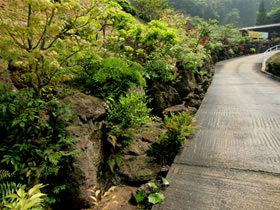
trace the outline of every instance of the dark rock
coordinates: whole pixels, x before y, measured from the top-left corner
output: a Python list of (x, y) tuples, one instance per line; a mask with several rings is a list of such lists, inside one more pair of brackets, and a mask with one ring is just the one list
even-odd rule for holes
[(142, 141), (148, 142), (150, 143), (154, 143), (158, 141), (158, 138), (161, 134), (163, 130), (161, 127), (164, 124), (162, 123), (157, 123), (159, 124), (148, 127), (138, 129), (137, 132)]
[(160, 172), (161, 167), (160, 166), (160, 165), (156, 163), (154, 158), (146, 156), (147, 155), (137, 156), (125, 155), (122, 162), (119, 172), (122, 178), (123, 176), (124, 181), (132, 183), (146, 182), (157, 177)]
[(167, 165), (162, 167), (160, 172), (160, 176), (165, 177), (166, 177), (170, 168), (171, 167)]
[(197, 108), (198, 109), (199, 108), (201, 104), (201, 100), (195, 99), (191, 99), (189, 103), (186, 105)]
[(67, 175), (72, 184), (71, 188), (64, 196), (68, 205), (73, 209), (88, 208), (92, 202), (88, 189), (94, 186), (98, 186), (98, 176), (100, 167), (103, 162), (102, 137), (102, 122), (97, 122), (95, 121), (105, 114), (104, 102), (97, 98), (79, 93), (72, 96), (65, 98), (65, 101), (73, 103), (72, 104), (71, 108), (76, 117), (73, 122), (73, 128), (69, 132), (69, 136), (81, 139), (73, 147), (82, 151), (74, 157), (74, 161), (72, 165), (73, 170)]
[(160, 112), (166, 108), (168, 107), (168, 103), (167, 103), (165, 95), (165, 91), (162, 85), (155, 81), (149, 89), (149, 95), (151, 95), (152, 99), (151, 105), (155, 112)]
[(67, 102), (68, 102), (72, 103), (71, 110), (80, 118), (76, 120), (80, 120), (85, 123), (90, 121), (91, 120), (95, 120), (99, 118), (100, 116), (105, 115), (105, 107), (107, 106), (105, 102), (98, 98), (86, 95), (82, 93), (78, 93), (74, 95), (63, 99)]
[(194, 93), (200, 95), (198, 94), (204, 93), (204, 91), (202, 87), (201, 86), (197, 86), (194, 90)]
[(170, 106), (178, 104), (181, 102), (181, 99), (179, 94), (175, 88), (171, 86), (161, 84), (156, 81), (154, 81), (150, 87), (149, 90), (149, 94), (153, 99), (150, 105), (152, 106), (155, 113), (160, 113), (165, 109)]
[(171, 86), (167, 86), (168, 99), (168, 103), (169, 107), (171, 105), (179, 104), (181, 101), (180, 95), (179, 94), (175, 88)]
[(190, 115), (195, 115), (198, 110), (198, 109), (194, 107), (190, 107), (189, 105), (188, 109), (188, 113), (189, 111)]
[(183, 98), (187, 96), (190, 92), (193, 92), (197, 85), (197, 83), (194, 74), (190, 71), (186, 70), (182, 67), (180, 68), (179, 66), (179, 73), (180, 81), (174, 86), (178, 92), (181, 98)]
[(199, 99), (203, 100), (205, 96), (204, 92), (203, 94), (202, 92), (199, 96)]
[(145, 153), (149, 150), (150, 146), (150, 143), (148, 142), (143, 141), (140, 139), (136, 139), (136, 140), (130, 143), (123, 151), (124, 154), (131, 155), (135, 155), (137, 156), (147, 154)]
[(176, 114), (187, 111), (188, 110), (187, 107), (186, 108), (184, 104), (180, 104), (180, 105), (173, 106), (168, 108), (163, 111), (163, 115), (164, 114), (170, 115), (170, 113), (174, 113)]
[(184, 101), (187, 102), (185, 103), (189, 105), (189, 104), (192, 99), (199, 100), (200, 98), (200, 96), (192, 92), (193, 93), (188, 94), (188, 95), (185, 99), (184, 97)]

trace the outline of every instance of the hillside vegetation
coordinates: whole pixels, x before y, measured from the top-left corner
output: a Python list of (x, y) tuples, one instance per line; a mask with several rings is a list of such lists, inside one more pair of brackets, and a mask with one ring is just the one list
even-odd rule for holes
[(198, 16), (207, 20), (210, 18), (213, 19), (217, 19), (221, 25), (232, 24), (237, 27), (245, 27), (257, 25), (261, 25), (273, 23), (279, 23), (280, 11), (279, 13), (280, 1), (278, 0), (210, 0), (206, 1), (202, 0), (170, 0), (169, 4), (175, 8), (183, 12), (188, 15), (194, 16)]
[[(0, 26), (0, 57), (4, 64), (0, 69), (0, 131), (1, 135), (0, 150), (0, 209), (59, 209), (63, 207), (80, 209), (95, 205), (102, 195), (92, 198), (90, 192), (98, 193), (98, 189), (88, 191), (87, 187), (98, 184), (105, 189), (126, 179), (135, 185), (148, 180), (150, 175), (143, 180), (138, 180), (139, 172), (132, 175), (127, 170), (136, 170), (136, 167), (122, 167), (122, 164), (133, 162), (139, 165), (140, 159), (151, 170), (164, 165), (170, 165), (182, 143), (193, 133), (194, 122), (189, 110), (197, 110), (211, 81), (213, 74), (213, 64), (219, 60), (255, 52), (248, 37), (242, 38), (239, 32), (230, 25), (218, 26), (215, 21), (204, 21), (199, 18), (191, 18), (169, 8), (165, 1), (157, 0), (148, 1), (134, 0), (133, 5), (127, 0), (90, 0), (86, 1), (70, 0), (27, 0), (9, 1), (1, 1)], [(140, 129), (150, 127), (160, 130), (158, 137), (150, 141), (151, 137), (136, 137), (145, 133)], [(166, 108), (179, 104), (183, 107), (184, 112), (177, 115), (163, 112)], [(127, 147), (134, 145), (145, 145), (145, 152), (135, 149), (126, 153)], [(89, 157), (95, 159), (83, 168), (77, 168), (79, 164), (86, 164)], [(79, 200), (81, 196), (89, 197), (74, 206), (72, 202)], [(80, 174), (89, 167), (91, 173)], [(73, 197), (67, 197), (70, 190)], [(71, 179), (76, 175), (76, 183)], [(149, 170), (144, 167), (141, 172)], [(79, 185), (88, 184), (83, 188)], [(95, 202), (89, 203), (89, 198)]]

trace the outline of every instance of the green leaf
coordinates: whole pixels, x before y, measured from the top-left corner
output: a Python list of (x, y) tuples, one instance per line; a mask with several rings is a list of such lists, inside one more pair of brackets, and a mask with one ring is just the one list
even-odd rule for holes
[(148, 197), (148, 202), (153, 204), (153, 205), (163, 202), (165, 198), (163, 194), (157, 193), (151, 193)]
[(155, 183), (151, 182), (147, 184), (149, 185), (148, 186), (154, 189), (158, 189), (158, 187)]
[(6, 198), (18, 198), (18, 195), (14, 194), (9, 194), (11, 195), (7, 195)]
[(145, 196), (144, 190), (141, 190), (137, 192), (136, 197), (136, 201), (138, 205), (140, 203), (144, 200)]
[(164, 186), (168, 186), (169, 184), (169, 183), (166, 178), (162, 178), (162, 182)]
[(39, 198), (43, 196), (46, 196), (46, 194), (41, 193), (37, 193), (33, 195), (32, 196), (30, 199), (31, 200)]
[(20, 125), (21, 128), (24, 128), (25, 127), (25, 123), (23, 122), (21, 122)]
[(34, 200), (32, 201), (28, 201), (27, 204), (24, 205), (23, 210), (27, 210), (30, 209), (42, 201), (38, 200)]

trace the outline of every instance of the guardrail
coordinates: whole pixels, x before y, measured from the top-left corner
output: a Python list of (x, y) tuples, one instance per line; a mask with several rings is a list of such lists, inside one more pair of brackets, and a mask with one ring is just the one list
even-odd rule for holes
[(262, 61), (261, 71), (263, 72), (267, 72), (265, 71), (266, 65), (266, 63), (268, 59), (272, 56), (278, 52), (276, 51), (280, 51), (280, 45), (275, 45), (277, 46), (274, 46), (265, 51), (264, 54)]
[(272, 52), (280, 50), (280, 45), (275, 45), (277, 46), (274, 46), (270, 48), (264, 52), (264, 57), (268, 57), (266, 56), (268, 55)]

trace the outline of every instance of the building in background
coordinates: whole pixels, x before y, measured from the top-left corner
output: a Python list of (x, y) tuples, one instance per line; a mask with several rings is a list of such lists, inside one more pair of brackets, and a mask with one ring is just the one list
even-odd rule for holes
[(240, 30), (243, 36), (248, 35), (253, 38), (260, 39), (270, 39), (280, 37), (280, 23), (276, 24), (273, 24), (256, 26), (248, 27), (241, 28)]

